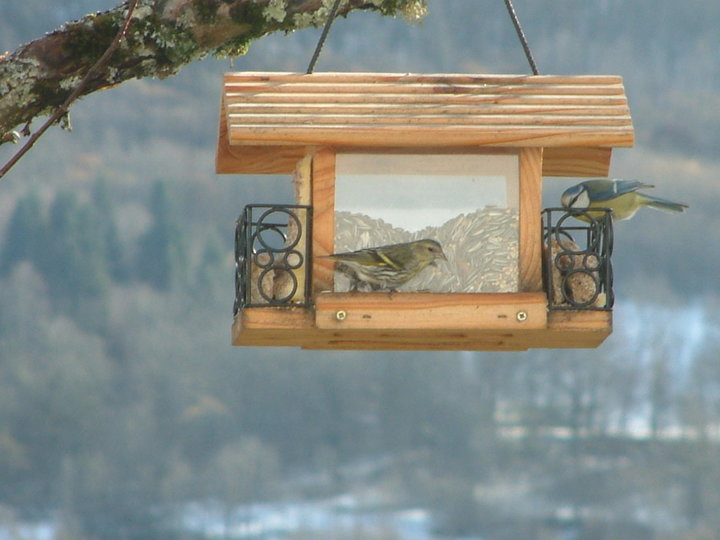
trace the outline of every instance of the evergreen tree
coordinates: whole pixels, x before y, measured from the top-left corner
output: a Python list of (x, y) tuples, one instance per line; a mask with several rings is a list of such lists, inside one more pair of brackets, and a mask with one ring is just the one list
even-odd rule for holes
[(166, 185), (161, 182), (156, 182), (151, 190), (150, 209), (153, 219), (153, 223), (147, 232), (140, 238), (136, 265), (136, 269), (138, 278), (161, 290), (168, 290), (178, 283), (182, 283), (187, 275), (185, 270), (186, 260), (186, 251), (183, 239), (180, 233), (179, 223), (169, 197)]
[(102, 298), (110, 282), (105, 251), (105, 240), (100, 225), (100, 218), (90, 205), (80, 205), (73, 193), (61, 192), (56, 196), (50, 209), (49, 229), (48, 233), (51, 243), (44, 252), (42, 269), (48, 280), (52, 297), (58, 307), (63, 310), (68, 309), (74, 314), (84, 300)]
[(0, 275), (7, 275), (15, 264), (24, 260), (37, 264), (41, 255), (45, 221), (39, 196), (34, 192), (30, 192), (18, 201), (9, 222), (0, 260)]
[(232, 286), (232, 272), (226, 263), (226, 258), (227, 252), (224, 252), (220, 241), (217, 234), (214, 233), (209, 235), (206, 241), (201, 258), (196, 270), (193, 290), (193, 294), (198, 298), (204, 301), (218, 297), (226, 292), (228, 300), (232, 298), (233, 291)]
[(75, 234), (78, 229), (77, 217), (78, 213), (78, 204), (75, 196), (68, 192), (59, 192), (50, 207), (48, 234), (50, 242), (42, 257), (41, 264), (42, 271), (47, 277), (52, 298), (57, 302), (68, 296), (75, 296), (76, 286), (75, 270), (79, 265), (79, 256), (77, 240)]
[(108, 190), (106, 181), (101, 177), (94, 188), (92, 200), (98, 219), (99, 232), (103, 237), (103, 253), (110, 275), (114, 281), (123, 282), (127, 281), (129, 277), (129, 271), (123, 248), (120, 241), (113, 203)]
[(107, 257), (108, 250), (104, 225), (105, 219), (91, 205), (83, 205), (79, 210), (77, 218), (77, 248), (79, 257), (76, 261), (76, 282), (78, 291), (83, 291), (86, 295), (95, 296), (103, 294), (106, 290), (110, 282), (109, 261)]

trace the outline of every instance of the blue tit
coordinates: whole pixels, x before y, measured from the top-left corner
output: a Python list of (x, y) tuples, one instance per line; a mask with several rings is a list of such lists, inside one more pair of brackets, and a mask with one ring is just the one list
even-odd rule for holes
[[(688, 205), (651, 196), (637, 191), (643, 188), (651, 188), (655, 186), (632, 180), (612, 180), (597, 179), (582, 182), (567, 189), (561, 196), (561, 204), (566, 209), (611, 208), (613, 221), (630, 219), (641, 207), (645, 206), (673, 213), (682, 213)], [(592, 217), (597, 218), (601, 216), (601, 212), (589, 213)], [(590, 221), (584, 216), (576, 216), (585, 221)]]

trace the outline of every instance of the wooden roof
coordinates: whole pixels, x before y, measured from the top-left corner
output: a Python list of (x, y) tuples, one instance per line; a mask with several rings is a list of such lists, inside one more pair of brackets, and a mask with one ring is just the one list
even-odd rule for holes
[(573, 159), (571, 175), (597, 174), (608, 168), (611, 147), (633, 146), (634, 132), (622, 80), (619, 76), (570, 76), (329, 73), (298, 74), (286, 73), (240, 72), (225, 74), (218, 154), (218, 172), (266, 172), (259, 170), (244, 171), (239, 163), (231, 164), (233, 154), (240, 162), (252, 155), (264, 162), (265, 152), (294, 159), (296, 153), (301, 156), (306, 146), (363, 147), (392, 147), (448, 149), (479, 146), (500, 147), (545, 147), (547, 159)]

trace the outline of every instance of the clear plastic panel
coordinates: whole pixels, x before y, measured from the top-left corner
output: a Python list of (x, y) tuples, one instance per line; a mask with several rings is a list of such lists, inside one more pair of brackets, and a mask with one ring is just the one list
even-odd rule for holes
[[(335, 252), (346, 252), (428, 238), (439, 242), (447, 258), (424, 270), (396, 290), (403, 291), (464, 292), (518, 292), (518, 213), (519, 159), (517, 155), (417, 154), (337, 154), (336, 168), (335, 235)], [(337, 271), (335, 283), (335, 291), (347, 291), (351, 280)]]

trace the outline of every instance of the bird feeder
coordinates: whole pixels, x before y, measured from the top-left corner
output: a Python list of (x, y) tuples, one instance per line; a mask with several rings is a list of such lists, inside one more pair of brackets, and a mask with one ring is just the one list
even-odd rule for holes
[[(332, 73), (226, 73), (224, 77), (216, 164), (218, 174), (292, 174), (296, 204), (247, 205), (238, 221), (236, 235), (237, 287), (232, 339), (234, 345), (301, 347), (315, 349), (521, 350), (537, 347), (597, 347), (612, 331), (611, 223), (608, 219), (591, 219), (589, 224), (541, 207), (543, 177), (607, 177), (613, 147), (632, 146), (634, 133), (621, 77), (611, 76), (437, 75)], [(448, 260), (428, 268), (396, 291), (354, 290), (326, 255), (429, 237), (440, 242)]]

